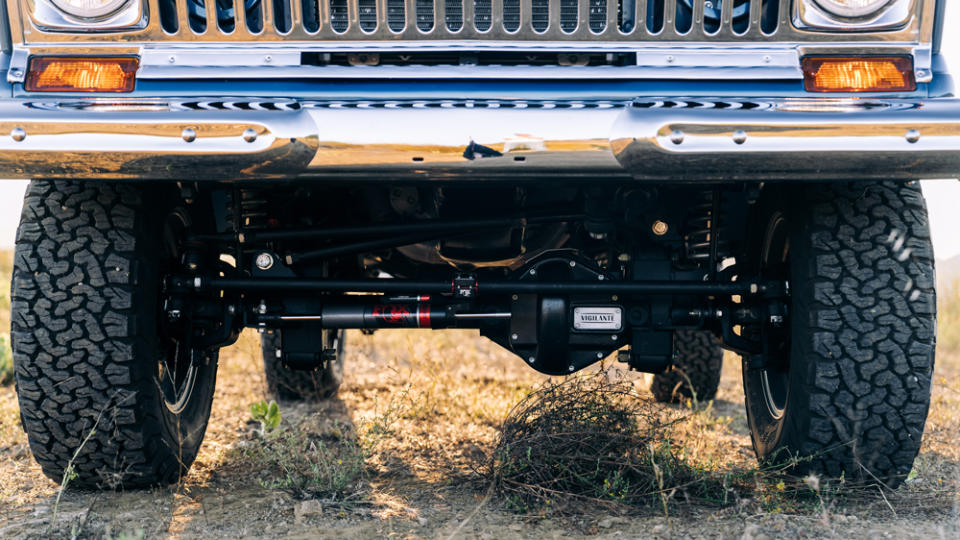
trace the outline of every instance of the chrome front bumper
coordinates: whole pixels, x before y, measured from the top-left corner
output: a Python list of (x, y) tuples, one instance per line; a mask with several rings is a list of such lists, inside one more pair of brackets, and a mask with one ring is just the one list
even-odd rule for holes
[(919, 179), (953, 177), (960, 173), (960, 99), (940, 99), (923, 102), (894, 100), (676, 100), (619, 102), (441, 101), (407, 102), (302, 102), (286, 100), (218, 100), (108, 101), (97, 100), (48, 102), (19, 100), (0, 100), (0, 178), (162, 179), (179, 180), (317, 179), (322, 180), (471, 180), (592, 179), (666, 181)]

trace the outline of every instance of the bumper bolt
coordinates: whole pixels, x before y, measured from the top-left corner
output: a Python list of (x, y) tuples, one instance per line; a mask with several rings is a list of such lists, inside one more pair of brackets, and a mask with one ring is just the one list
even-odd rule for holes
[(670, 139), (673, 144), (678, 145), (683, 144), (685, 136), (683, 132), (679, 130), (674, 130), (670, 135)]
[(255, 263), (258, 269), (265, 271), (270, 269), (274, 264), (274, 260), (273, 256), (269, 253), (263, 253), (259, 254), (256, 258)]
[(194, 142), (197, 138), (197, 133), (194, 129), (190, 128), (185, 128), (182, 132), (181, 136), (184, 141), (188, 143)]
[(915, 144), (920, 140), (920, 132), (915, 129), (911, 129), (906, 133), (905, 137), (908, 143)]
[(23, 128), (17, 127), (12, 130), (10, 135), (13, 140), (17, 142), (21, 142), (26, 139), (27, 133)]
[(253, 128), (249, 128), (244, 131), (242, 136), (244, 141), (248, 143), (252, 143), (256, 141), (258, 137), (257, 133)]
[(737, 130), (733, 135), (733, 140), (736, 144), (741, 145), (745, 143), (747, 139), (747, 135), (745, 131), (741, 130)]

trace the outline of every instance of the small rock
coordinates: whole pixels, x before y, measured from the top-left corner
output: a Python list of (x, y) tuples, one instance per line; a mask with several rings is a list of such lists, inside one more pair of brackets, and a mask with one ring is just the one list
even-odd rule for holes
[(513, 531), (519, 532), (523, 531), (523, 525), (516, 523), (512, 524), (514, 525), (510, 525), (510, 530)]
[(661, 535), (666, 533), (667, 532), (667, 528), (664, 524), (659, 524), (654, 527), (653, 526), (652, 533), (655, 535)]
[(613, 526), (613, 522), (612, 518), (605, 518), (607, 519), (599, 520), (597, 524), (599, 528), (602, 528), (607, 529), (612, 527)]
[(323, 514), (323, 507), (321, 503), (314, 499), (309, 500), (305, 500), (298, 505), (295, 510), (295, 521), (299, 523), (303, 521), (307, 517), (319, 515)]
[(421, 516), (419, 516), (418, 515), (417, 520), (420, 526), (425, 526), (427, 523), (427, 519)]

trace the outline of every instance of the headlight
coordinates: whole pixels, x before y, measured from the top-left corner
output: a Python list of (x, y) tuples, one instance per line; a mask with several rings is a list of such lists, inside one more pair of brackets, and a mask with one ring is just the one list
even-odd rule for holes
[(96, 19), (108, 16), (114, 14), (131, 1), (129, 0), (51, 0), (56, 7), (65, 13), (71, 16), (83, 19)]
[(890, 2), (890, 0), (814, 0), (818, 5), (825, 10), (834, 15), (853, 18), (869, 16), (877, 12)]

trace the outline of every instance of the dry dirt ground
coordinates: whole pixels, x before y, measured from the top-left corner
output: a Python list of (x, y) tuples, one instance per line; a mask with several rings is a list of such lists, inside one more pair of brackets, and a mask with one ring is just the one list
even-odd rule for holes
[[(348, 335), (348, 375), (338, 398), (324, 404), (280, 403), (283, 420), (278, 431), (308, 444), (302, 447), (307, 453), (336, 446), (337, 441), (362, 439), (363, 454), (330, 454), (311, 462), (314, 473), (339, 484), (337, 496), (289, 487), (312, 473), (301, 468), (284, 478), (284, 467), (296, 468), (297, 455), (265, 462), (259, 424), (251, 421), (249, 405), (266, 397), (257, 334), (249, 334), (222, 355), (214, 409), (204, 446), (189, 475), (178, 485), (150, 490), (94, 493), (67, 489), (60, 495), (57, 484), (43, 476), (29, 454), (12, 386), (0, 387), (0, 538), (224, 538), (453, 537), (497, 539), (574, 537), (667, 538), (776, 538), (780, 537), (959, 538), (958, 493), (960, 479), (960, 354), (943, 350), (938, 360), (933, 406), (922, 453), (908, 483), (894, 494), (871, 490), (793, 497), (778, 482), (759, 479), (757, 489), (732, 493), (726, 504), (675, 501), (668, 506), (601, 511), (570, 517), (517, 515), (490, 493), (477, 468), (494, 445), (498, 426), (512, 406), (544, 379), (527, 368), (523, 362), (469, 332), (410, 332)], [(678, 439), (695, 462), (714, 472), (737, 474), (755, 467), (743, 409), (738, 360), (728, 357), (718, 398), (693, 417)], [(620, 373), (612, 363), (610, 376), (631, 378), (639, 385), (649, 384), (645, 376)]]

